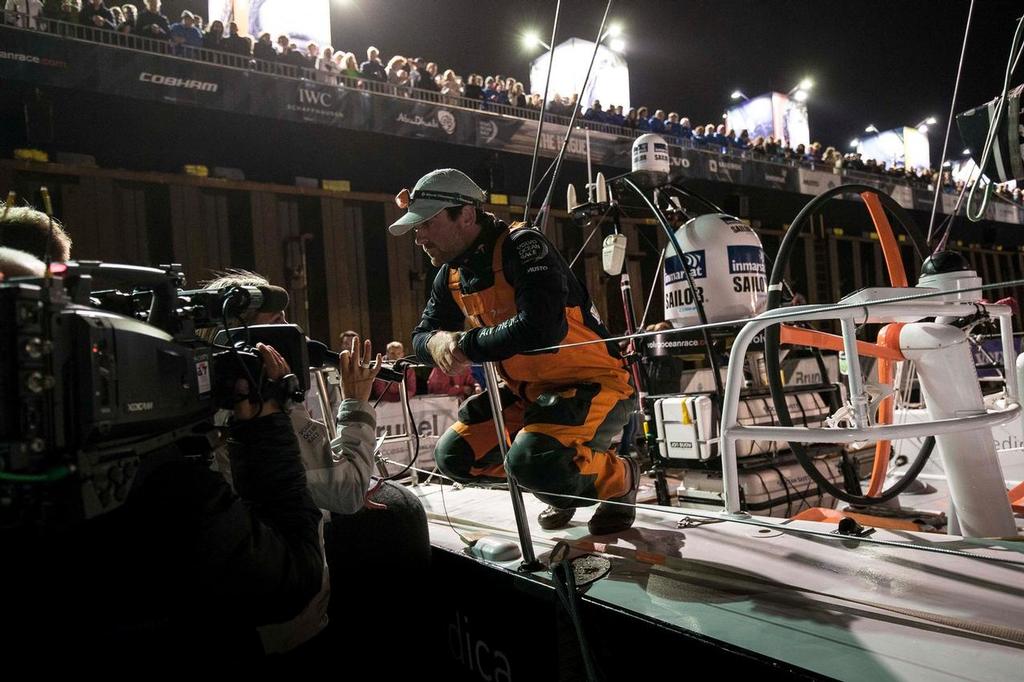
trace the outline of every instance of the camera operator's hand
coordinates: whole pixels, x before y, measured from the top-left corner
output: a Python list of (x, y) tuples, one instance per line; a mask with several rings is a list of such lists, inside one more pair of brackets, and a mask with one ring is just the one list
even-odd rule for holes
[[(274, 400), (267, 400), (260, 405), (259, 401), (253, 402), (249, 400), (249, 394), (252, 389), (247, 379), (240, 379), (236, 382), (235, 389), (236, 399), (234, 413), (235, 419), (242, 421), (264, 416), (281, 411), (280, 405)], [(290, 373), (290, 368), (282, 356), (270, 345), (258, 343), (256, 347), (262, 357), (265, 373), (268, 380), (273, 381), (279, 380)], [(256, 412), (259, 405), (260, 411)]]
[(351, 349), (342, 349), (339, 358), (339, 364), (341, 379), (341, 391), (343, 399), (369, 400), (374, 380), (381, 368), (382, 356), (378, 353), (373, 364), (369, 364), (369, 360), (372, 356), (372, 341), (367, 340), (361, 344), (358, 335), (353, 338)]
[(438, 331), (431, 336), (427, 343), (427, 348), (437, 367), (450, 376), (458, 374), (467, 368), (472, 363), (469, 359), (457, 345), (462, 333), (444, 331)]

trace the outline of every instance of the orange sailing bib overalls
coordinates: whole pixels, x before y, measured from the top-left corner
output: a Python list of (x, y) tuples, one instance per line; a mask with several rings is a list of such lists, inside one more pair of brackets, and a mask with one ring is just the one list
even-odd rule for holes
[[(609, 450), (613, 436), (620, 433), (634, 409), (629, 375), (621, 358), (612, 356), (603, 342), (541, 354), (519, 354), (496, 363), (506, 385), (501, 391), (502, 412), (511, 442), (506, 463), (502, 462), (487, 394), (474, 396), (462, 405), (457, 422), (441, 437), (434, 452), (437, 465), (447, 475), (462, 482), (503, 482), (506, 466), (518, 483), (555, 507), (586, 506), (589, 502), (556, 495), (609, 499), (624, 494), (627, 485), (624, 461)], [(494, 285), (478, 292), (463, 293), (459, 268), (449, 269), (449, 292), (473, 327), (491, 327), (518, 315), (514, 290), (503, 274), (502, 253), (511, 232), (506, 230), (497, 237), (493, 254)], [(582, 309), (568, 306), (564, 309), (569, 329), (563, 344), (603, 338), (585, 324)]]

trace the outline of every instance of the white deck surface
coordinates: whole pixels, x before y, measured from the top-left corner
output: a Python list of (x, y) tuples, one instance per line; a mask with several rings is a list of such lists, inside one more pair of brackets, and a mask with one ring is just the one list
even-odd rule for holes
[[(629, 609), (634, 612), (831, 677), (847, 680), (1023, 680), (1024, 668), (1024, 543), (1010, 541), (998, 543), (962, 540), (939, 535), (877, 531), (873, 538), (941, 547), (1014, 561), (1015, 566), (958, 556), (787, 533), (728, 522), (716, 522), (683, 529), (676, 528), (686, 509), (640, 511), (634, 528), (617, 536), (590, 537), (585, 526), (593, 508), (579, 510), (570, 528), (548, 532), (536, 526), (535, 516), (545, 505), (526, 494), (526, 505), (537, 555), (544, 556), (558, 539), (607, 542), (614, 556), (612, 572), (590, 588), (587, 597)], [(446, 488), (444, 496), (451, 521), (463, 534), (498, 528), (492, 534), (518, 540), (507, 491)], [(438, 484), (415, 487), (431, 519), (432, 544), (457, 551), (465, 547), (446, 520)], [(663, 565), (638, 561), (631, 549), (652, 553)], [(792, 527), (831, 531), (835, 526), (798, 521)], [(778, 525), (782, 519), (761, 519)]]

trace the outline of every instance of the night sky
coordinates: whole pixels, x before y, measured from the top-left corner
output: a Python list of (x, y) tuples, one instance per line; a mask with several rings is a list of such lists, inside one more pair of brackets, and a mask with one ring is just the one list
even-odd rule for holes
[[(816, 81), (808, 103), (812, 138), (843, 149), (871, 123), (882, 129), (914, 124), (934, 114), (940, 121), (930, 132), (935, 166), (946, 124), (970, 0), (753, 1), (723, 0), (618, 0), (610, 16), (623, 25), (633, 104), (677, 111), (697, 124), (720, 120), (734, 88), (752, 97), (770, 90), (787, 91), (807, 75)], [(356, 52), (361, 60), (369, 43), (381, 49), (383, 61), (396, 53), (409, 57), (422, 56), (458, 73), (502, 73), (528, 81), (530, 60), (540, 52), (524, 50), (518, 37), (525, 29), (535, 29), (548, 41), (555, 8), (554, 0), (332, 0), (334, 47)], [(1021, 0), (976, 0), (957, 112), (994, 98), (1001, 85), (1016, 19), (1024, 10)], [(557, 43), (572, 36), (593, 40), (605, 6), (601, 0), (563, 0)], [(958, 157), (963, 147), (954, 129), (950, 154)], [(1019, 67), (1011, 86), (1024, 81), (1024, 68)]]

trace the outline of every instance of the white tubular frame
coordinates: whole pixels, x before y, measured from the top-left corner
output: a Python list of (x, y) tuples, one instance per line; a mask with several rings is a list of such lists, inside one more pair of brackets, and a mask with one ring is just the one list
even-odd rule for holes
[[(832, 306), (807, 305), (765, 312), (748, 322), (739, 332), (730, 352), (720, 428), (720, 443), (725, 511), (731, 514), (741, 514), (736, 451), (736, 440), (767, 440), (815, 443), (848, 443), (862, 441), (894, 440), (997, 426), (1017, 419), (1021, 413), (1016, 372), (1016, 357), (1012, 334), (1012, 312), (1009, 306), (920, 300), (907, 302), (871, 303), (840, 310)], [(892, 320), (910, 317), (965, 316), (976, 313), (980, 307), (999, 320), (1006, 390), (1006, 407), (983, 414), (936, 421), (875, 426), (860, 424), (855, 428), (822, 428), (767, 426), (743, 426), (738, 423), (738, 408), (743, 380), (744, 359), (751, 342), (768, 327), (781, 323), (837, 319), (844, 326), (844, 346), (849, 364), (849, 376), (857, 379), (849, 383), (860, 385), (860, 364), (852, 330), (858, 320), (863, 321), (868, 317)], [(851, 392), (851, 401), (858, 397)]]

